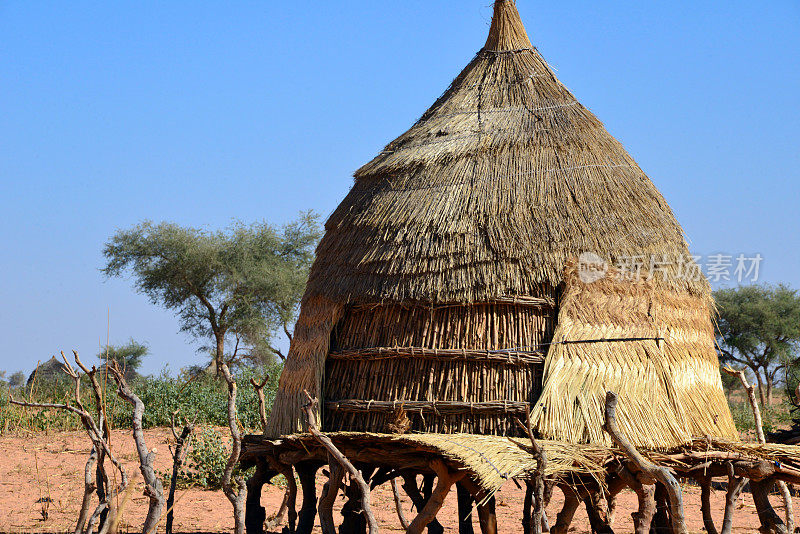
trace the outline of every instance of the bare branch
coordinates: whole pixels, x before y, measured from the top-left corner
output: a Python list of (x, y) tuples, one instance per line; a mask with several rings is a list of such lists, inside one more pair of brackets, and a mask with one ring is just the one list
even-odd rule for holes
[(634, 467), (643, 477), (639, 479), (643, 484), (658, 481), (665, 487), (669, 495), (670, 508), (672, 519), (673, 529), (676, 534), (688, 534), (684, 513), (681, 487), (673, 475), (667, 468), (655, 465), (642, 456), (621, 432), (617, 426), (615, 411), (618, 397), (612, 392), (607, 392), (606, 399), (604, 430), (610, 435), (612, 439), (623, 451)]
[(106, 364), (117, 385), (118, 396), (133, 406), (132, 429), (133, 436), (139, 458), (140, 469), (146, 485), (145, 494), (149, 499), (149, 506), (143, 529), (144, 534), (154, 532), (160, 520), (164, 504), (163, 486), (160, 478), (156, 474), (153, 466), (156, 450), (148, 450), (144, 437), (142, 421), (145, 406), (139, 397), (132, 391), (127, 383), (116, 361), (111, 361)]
[(269, 344), (269, 349), (279, 357), (282, 361), (286, 361), (286, 356), (278, 349), (277, 348), (270, 345)]
[(351, 478), (358, 486), (360, 490), (362, 507), (368, 523), (370, 534), (374, 534), (378, 532), (378, 525), (370, 506), (370, 491), (369, 486), (364, 480), (361, 474), (334, 444), (331, 439), (319, 430), (316, 422), (315, 411), (317, 400), (311, 397), (307, 390), (303, 390), (308, 402), (304, 407), (308, 422), (308, 430), (338, 463), (347, 471)]
[(292, 334), (288, 328), (288, 326), (286, 322), (283, 322), (283, 329), (285, 334), (290, 342), (291, 342), (293, 338)]
[(180, 434), (177, 431), (176, 422), (176, 418), (179, 412), (177, 409), (171, 416), (171, 429), (175, 442), (175, 447), (172, 451), (173, 463), (173, 467), (166, 504), (167, 508), (166, 529), (166, 534), (171, 534), (173, 525), (175, 497), (175, 493), (178, 477), (184, 461), (196, 420), (191, 422), (186, 422)]
[[(107, 512), (111, 510), (110, 500), (120, 492), (124, 491), (128, 485), (128, 478), (124, 467), (112, 453), (108, 440), (108, 433), (101, 431), (91, 414), (83, 406), (80, 396), (80, 387), (81, 377), (61, 352), (64, 363), (62, 367), (65, 374), (72, 378), (74, 382), (74, 406), (68, 403), (41, 403), (25, 401), (19, 401), (9, 395), (9, 403), (28, 408), (60, 409), (74, 414), (78, 416), (93, 445), (94, 458), (91, 453), (84, 472), (84, 498), (76, 527), (85, 525), (85, 530), (91, 532), (98, 518), (101, 520), (100, 532), (109, 528), (109, 523), (105, 519)], [(102, 460), (106, 455), (120, 474), (120, 483), (114, 491), (106, 491), (105, 485), (107, 481), (102, 464)], [(100, 502), (92, 515), (86, 520), (88, 501), (93, 490), (97, 492)], [(94, 385), (96, 381), (94, 373), (83, 366), (75, 352), (76, 362), (83, 371), (87, 372)], [(93, 485), (90, 480), (91, 464), (97, 462), (96, 473), (96, 479)], [(100, 425), (107, 428), (103, 415), (101, 411), (98, 416), (100, 420)], [(97, 406), (102, 405), (100, 399)]]
[(91, 495), (95, 492), (96, 488), (93, 476), (93, 469), (97, 459), (97, 450), (93, 445), (88, 459), (85, 465), (84, 478), (84, 493), (77, 523), (73, 534), (80, 534), (84, 531), (84, 527), (89, 516), (89, 512), (91, 504)]
[(263, 433), (267, 433), (267, 426), (266, 405), (265, 396), (263, 390), (269, 380), (268, 374), (259, 384), (254, 378), (250, 378), (250, 382), (257, 395), (259, 404), (259, 415)]

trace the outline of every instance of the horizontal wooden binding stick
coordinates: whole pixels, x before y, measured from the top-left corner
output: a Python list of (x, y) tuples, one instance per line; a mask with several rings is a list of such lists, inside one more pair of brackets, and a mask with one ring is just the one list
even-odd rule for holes
[(334, 360), (379, 360), (397, 358), (406, 358), (440, 360), (460, 360), (495, 363), (518, 366), (544, 363), (544, 354), (539, 351), (527, 351), (512, 349), (482, 350), (474, 349), (435, 349), (420, 347), (373, 347), (369, 348), (347, 350), (331, 352), (328, 357)]
[(529, 406), (528, 402), (514, 401), (497, 401), (475, 402), (449, 401), (385, 401), (354, 399), (345, 399), (326, 402), (326, 409), (332, 411), (340, 411), (360, 413), (379, 412), (392, 412), (396, 409), (402, 407), (407, 413), (462, 414), (472, 413), (476, 414), (495, 413), (525, 413)]
[[(497, 297), (487, 301), (475, 302), (449, 302), (433, 304), (432, 303), (417, 301), (410, 301), (390, 304), (393, 306), (398, 306), (404, 308), (423, 308), (429, 311), (452, 307), (490, 306), (495, 305), (512, 305), (539, 308), (556, 306), (555, 299), (547, 297), (517, 296), (509, 296), (505, 297)], [(359, 311), (365, 309), (373, 309), (386, 305), (377, 304), (357, 304), (352, 307), (352, 311)]]

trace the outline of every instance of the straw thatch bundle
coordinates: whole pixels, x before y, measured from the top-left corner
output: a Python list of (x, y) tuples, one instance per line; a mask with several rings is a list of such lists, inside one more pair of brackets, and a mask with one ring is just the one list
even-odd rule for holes
[[(636, 280), (626, 280), (617, 269), (610, 269), (604, 278), (590, 283), (582, 282), (575, 265), (567, 269), (556, 331), (545, 361), (543, 389), (532, 414), (538, 431), (545, 437), (575, 443), (611, 443), (610, 437), (602, 430), (607, 390), (619, 392), (618, 419), (622, 431), (635, 445), (648, 448), (667, 448), (686, 443), (694, 436), (738, 437), (722, 389), (709, 309), (703, 300), (688, 293), (657, 288), (647, 274)], [(595, 340), (617, 340), (602, 343)]]
[[(267, 433), (276, 436), (301, 430), (302, 388), (320, 394), (325, 429), (385, 432), (388, 418), (400, 405), (409, 415), (412, 430), (504, 435), (514, 433), (513, 416), (540, 397), (544, 354), (568, 375), (557, 380), (554, 363), (548, 363), (547, 396), (560, 384), (585, 382), (594, 370), (561, 365), (573, 354), (588, 365), (602, 364), (614, 347), (548, 352), (558, 318), (561, 340), (574, 335), (558, 312), (568, 260), (590, 251), (612, 264), (625, 257), (683, 258), (689, 255), (682, 231), (660, 193), (624, 149), (557, 79), (529, 40), (512, 0), (497, 0), (487, 43), (444, 93), (410, 130), (389, 144), (377, 157), (356, 172), (354, 187), (326, 223), (326, 232), (319, 246)], [(647, 344), (621, 351), (615, 356), (639, 370), (638, 380), (607, 381), (609, 372), (597, 370), (593, 389), (580, 399), (588, 402), (603, 384), (624, 388), (616, 393), (646, 391), (651, 404), (640, 403), (630, 411), (652, 421), (667, 414), (676, 421), (655, 426), (649, 440), (675, 443), (703, 431), (730, 438), (733, 426), (728, 409), (717, 402), (721, 397), (716, 358), (709, 350), (710, 292), (705, 278), (681, 278), (675, 261), (649, 287), (648, 300), (675, 315), (662, 321), (676, 335), (703, 333), (698, 345), (673, 341), (655, 349)], [(602, 440), (593, 412), (579, 421), (575, 409), (564, 405), (540, 422), (540, 429), (576, 440)], [(627, 314), (608, 310), (606, 326), (618, 336), (631, 337), (640, 325)], [(601, 333), (600, 323), (583, 321), (584, 335)], [(617, 303), (611, 298), (597, 305), (612, 307)]]

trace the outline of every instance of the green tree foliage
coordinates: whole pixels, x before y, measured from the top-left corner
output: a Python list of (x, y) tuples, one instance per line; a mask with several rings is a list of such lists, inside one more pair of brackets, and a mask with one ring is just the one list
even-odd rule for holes
[(714, 291), (714, 295), (719, 313), (717, 339), (723, 363), (746, 367), (754, 374), (762, 406), (771, 403), (773, 388), (784, 377), (790, 378), (791, 363), (797, 360), (797, 351), (800, 340), (800, 296), (797, 291), (784, 286), (752, 285)]
[[(144, 222), (129, 230), (120, 231), (105, 245), (104, 253), (107, 263), (103, 271), (109, 277), (132, 273), (138, 291), (148, 296), (152, 302), (175, 312), (180, 317), (182, 330), (197, 338), (213, 341), (212, 354), (217, 362), (238, 363), (245, 361), (265, 363), (275, 356), (284, 357), (271, 343), (280, 328), (290, 336), (289, 326), (295, 317), (313, 257), (314, 247), (320, 236), (320, 229), (315, 215), (308, 213), (279, 230), (266, 223), (247, 225), (237, 223), (225, 231), (212, 232), (166, 223)], [(224, 350), (232, 344), (236, 348), (228, 355)]]
[(113, 361), (117, 363), (120, 369), (122, 369), (126, 380), (132, 380), (138, 378), (138, 369), (140, 368), (143, 358), (149, 354), (149, 348), (145, 345), (130, 339), (127, 343), (120, 345), (109, 345), (102, 347), (97, 356), (103, 363), (103, 365), (107, 365), (109, 361)]
[(25, 374), (21, 371), (17, 371), (9, 376), (8, 381), (8, 385), (13, 388), (22, 386), (25, 382)]

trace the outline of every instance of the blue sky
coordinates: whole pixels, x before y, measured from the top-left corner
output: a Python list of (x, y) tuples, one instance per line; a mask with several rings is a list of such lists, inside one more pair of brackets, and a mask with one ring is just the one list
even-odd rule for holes
[[(352, 172), (419, 117), (484, 43), (491, 16), (490, 0), (296, 3), (276, 2), (51, 2), (5, 0), (0, 2), (0, 231), (4, 251), (0, 260), (0, 331), (5, 341), (0, 357), (0, 369), (27, 371), (62, 348), (93, 356), (105, 338), (109, 313), (112, 344), (135, 338), (151, 345), (145, 372), (157, 371), (168, 361), (173, 370), (197, 360), (196, 344), (179, 332), (177, 320), (132, 291), (129, 280), (103, 281), (101, 248), (108, 236), (145, 218), (213, 228), (225, 227), (234, 219), (285, 223), (307, 208), (327, 216), (349, 190)], [(530, 37), (563, 81), (627, 148), (667, 198), (696, 253), (762, 254), (761, 279), (800, 287), (800, 227), (797, 210), (800, 186), (800, 3), (795, 1), (661, 2), (517, 1)]]

